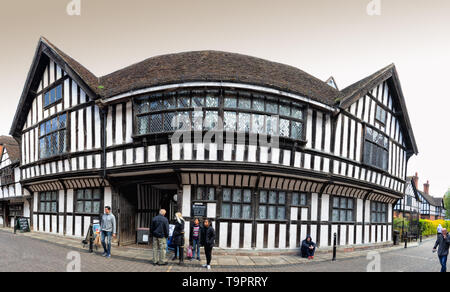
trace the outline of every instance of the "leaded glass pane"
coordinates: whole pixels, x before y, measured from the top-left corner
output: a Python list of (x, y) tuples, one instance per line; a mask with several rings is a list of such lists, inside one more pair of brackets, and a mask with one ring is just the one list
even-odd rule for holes
[(77, 199), (79, 200), (83, 200), (84, 198), (84, 194), (83, 190), (77, 190)]
[(190, 106), (190, 97), (182, 96), (177, 99), (178, 103), (178, 108), (189, 108)]
[(163, 132), (162, 115), (160, 114), (156, 114), (158, 115), (151, 115), (150, 126), (150, 132), (153, 133), (158, 133)]
[(269, 194), (269, 204), (276, 204), (277, 200), (277, 193), (274, 191), (270, 191)]
[(340, 210), (340, 221), (346, 221), (346, 211), (344, 210)]
[(92, 202), (90, 201), (85, 201), (85, 205), (84, 212), (87, 213), (91, 213), (92, 211)]
[(231, 189), (229, 188), (224, 188), (223, 191), (223, 201), (231, 201)]
[(40, 200), (43, 201), (46, 199), (45, 194), (46, 193), (41, 193), (40, 196)]
[(159, 111), (164, 109), (161, 100), (153, 100), (151, 101), (150, 102), (150, 110), (153, 111)]
[(146, 115), (144, 116), (142, 116), (138, 117), (138, 134), (145, 134), (149, 132), (149, 126), (150, 116)]
[(382, 204), (382, 211), (385, 212), (386, 210), (386, 204)]
[(47, 192), (46, 195), (46, 200), (49, 201), (51, 200), (51, 192)]
[(250, 128), (250, 114), (240, 113), (239, 114), (239, 120), (238, 131), (243, 132), (249, 132)]
[(242, 190), (240, 189), (234, 189), (233, 192), (233, 202), (241, 202), (242, 200)]
[(274, 206), (269, 206), (268, 209), (268, 218), (266, 218), (272, 220), (276, 219), (276, 207)]
[(278, 104), (273, 102), (267, 102), (266, 105), (266, 112), (274, 114), (278, 114)]
[(197, 187), (196, 198), (196, 200), (203, 200), (204, 194), (204, 187)]
[(244, 98), (240, 97), (239, 100), (239, 108), (242, 109), (251, 109), (251, 99), (247, 98)]
[(332, 214), (332, 219), (334, 222), (338, 222), (339, 220), (339, 210), (335, 209), (333, 209)]
[(349, 222), (353, 221), (353, 211), (349, 210), (348, 212), (347, 210), (347, 221)]
[(205, 105), (205, 98), (203, 97), (199, 97), (197, 96), (192, 98), (192, 107), (204, 107)]
[(247, 189), (244, 190), (244, 195), (243, 202), (248, 203), (252, 202), (251, 201), (251, 190)]
[(57, 200), (57, 193), (56, 192), (52, 192), (52, 200), (55, 201)]
[(267, 219), (267, 207), (265, 206), (259, 206), (259, 218), (262, 219)]
[(222, 217), (225, 218), (231, 218), (231, 205), (229, 204), (222, 204)]
[(218, 123), (218, 112), (216, 111), (206, 111), (205, 122), (205, 129), (207, 130), (211, 130), (217, 127)]
[(189, 130), (191, 129), (191, 125), (190, 114), (189, 112), (180, 112), (177, 117), (177, 129), (185, 130)]
[(172, 131), (176, 129), (172, 126), (175, 125), (176, 125), (176, 121), (174, 121), (175, 117), (175, 112), (169, 112), (163, 114), (164, 124), (164, 131)]
[(100, 202), (98, 201), (94, 201), (93, 204), (93, 211), (91, 212), (96, 213), (100, 213)]
[(236, 108), (237, 106), (237, 99), (234, 97), (226, 97), (224, 100), (224, 106), (227, 108)]
[(300, 108), (294, 107), (292, 108), (292, 112), (291, 116), (294, 118), (299, 119), (303, 119), (303, 110)]
[(381, 214), (379, 213), (377, 213), (377, 222), (381, 222)]
[(224, 127), (226, 131), (236, 131), (236, 113), (234, 112), (224, 112)]
[(371, 207), (372, 211), (376, 211), (376, 203), (372, 203)]
[(45, 212), (46, 210), (45, 209), (46, 203), (45, 202), (41, 202), (40, 205), (40, 210), (41, 212)]
[(210, 201), (214, 201), (215, 199), (215, 188), (210, 187), (209, 189), (208, 187), (208, 200)]
[(266, 116), (266, 133), (273, 136), (277, 136), (278, 134), (278, 117), (276, 116)]
[(45, 211), (47, 212), (51, 212), (51, 203), (50, 202), (46, 202), (46, 207)]
[(385, 213), (382, 213), (382, 218), (381, 219), (382, 221), (380, 222), (386, 222), (386, 217)]
[(301, 197), (300, 204), (304, 206), (305, 205), (307, 204), (307, 195), (303, 193), (302, 195), (301, 193)]
[(264, 116), (262, 115), (254, 115), (256, 114), (252, 115), (252, 132), (261, 134), (264, 133)]
[(51, 205), (51, 211), (52, 213), (56, 213), (57, 211), (57, 202), (52, 202)]
[(232, 205), (232, 218), (235, 219), (240, 219), (241, 217), (241, 205), (237, 204), (236, 205)]
[(62, 98), (62, 85), (60, 85), (56, 87), (56, 100), (58, 100)]
[(217, 107), (219, 106), (219, 102), (218, 97), (210, 95), (207, 95), (206, 98), (206, 107)]
[(175, 109), (176, 107), (176, 101), (174, 97), (168, 97), (163, 100), (163, 105), (165, 109)]
[(280, 136), (287, 137), (289, 137), (290, 133), (290, 128), (289, 130), (290, 124), (289, 120), (281, 119), (280, 120)]
[(301, 140), (303, 136), (303, 125), (301, 122), (297, 122), (293, 121), (292, 123), (292, 127), (291, 138), (299, 140)]
[(339, 208), (339, 198), (334, 197), (333, 200), (333, 207), (335, 208)]
[(347, 199), (345, 198), (341, 198), (341, 201), (340, 208), (344, 208), (343, 209), (347, 208)]
[(267, 203), (267, 191), (263, 190), (261, 190), (260, 193), (260, 203)]
[(101, 194), (100, 189), (94, 189), (93, 192), (93, 198), (96, 200), (100, 200), (101, 198)]
[(353, 209), (353, 200), (352, 199), (348, 199), (348, 209)]
[(278, 203), (281, 204), (285, 204), (286, 197), (286, 193), (284, 192), (279, 192)]
[(45, 123), (44, 123), (40, 125), (40, 136), (41, 136), (45, 135), (46, 131), (45, 130)]
[(87, 200), (91, 200), (92, 198), (92, 190), (90, 189), (86, 189), (85, 192), (85, 199)]
[(372, 214), (371, 218), (372, 216), (371, 220), (372, 222), (376, 222), (377, 218), (376, 213), (372, 213)]
[(290, 116), (290, 111), (291, 109), (289, 105), (287, 105), (281, 104), (279, 109), (280, 115), (285, 116)]
[(193, 129), (197, 131), (201, 131), (203, 126), (203, 111), (194, 111), (193, 114)]
[(285, 207), (278, 207), (277, 218), (279, 220), (284, 220), (285, 218)]
[(242, 208), (242, 215), (243, 219), (250, 219), (251, 217), (251, 205), (243, 205)]
[(136, 107), (137, 113), (146, 113), (150, 111), (150, 104), (148, 100), (146, 99), (144, 100), (137, 100)]
[(264, 111), (264, 101), (263, 99), (255, 98), (253, 100), (253, 107), (252, 109), (256, 111)]
[(58, 127), (61, 128), (65, 128), (66, 126), (66, 114), (62, 114), (64, 115), (60, 115), (59, 118), (59, 123)]

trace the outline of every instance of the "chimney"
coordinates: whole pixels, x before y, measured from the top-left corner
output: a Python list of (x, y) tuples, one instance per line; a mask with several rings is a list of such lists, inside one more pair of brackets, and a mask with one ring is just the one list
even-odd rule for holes
[(426, 181), (428, 182), (424, 184), (424, 193), (428, 195), (429, 195), (429, 190), (430, 184), (429, 186), (429, 181)]
[(413, 177), (414, 184), (416, 189), (418, 189), (418, 181), (419, 179), (417, 171)]

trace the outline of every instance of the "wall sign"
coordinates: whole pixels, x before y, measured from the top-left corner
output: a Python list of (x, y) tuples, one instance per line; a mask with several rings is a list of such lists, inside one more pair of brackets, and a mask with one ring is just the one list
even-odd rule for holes
[(206, 217), (206, 209), (207, 209), (205, 205), (193, 205), (192, 210), (193, 216), (196, 217)]

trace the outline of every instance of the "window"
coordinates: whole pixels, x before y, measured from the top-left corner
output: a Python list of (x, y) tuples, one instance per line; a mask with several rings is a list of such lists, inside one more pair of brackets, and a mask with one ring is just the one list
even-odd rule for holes
[(369, 127), (366, 127), (364, 147), (364, 163), (375, 167), (380, 169), (387, 170), (388, 168), (388, 151), (389, 143), (387, 136), (376, 130)]
[(306, 206), (307, 204), (307, 194), (305, 193), (298, 193), (294, 192), (293, 194), (292, 192), (292, 200), (291, 205), (296, 206)]
[(62, 99), (62, 84), (61, 84), (50, 90), (44, 94), (44, 107), (48, 106)]
[(377, 121), (384, 125), (386, 124), (387, 112), (379, 105), (377, 105), (376, 108), (376, 117), (375, 117)]
[(354, 216), (354, 200), (350, 198), (340, 197), (333, 197), (332, 214), (332, 221), (335, 222), (350, 222), (354, 221), (353, 214)]
[(412, 197), (411, 196), (407, 196), (407, 206), (411, 207), (412, 205)]
[(4, 167), (1, 171), (1, 185), (3, 186), (7, 185), (12, 184), (15, 182), (15, 178), (13, 168), (10, 166), (6, 166), (8, 167)]
[(305, 137), (305, 119), (304, 114), (305, 108), (302, 104), (295, 102), (289, 102), (275, 97), (258, 95), (248, 92), (241, 91), (225, 90), (223, 96), (219, 95), (219, 91), (211, 90), (195, 90), (185, 91), (162, 93), (155, 93), (148, 96), (142, 96), (134, 99), (135, 124), (134, 135), (142, 135), (172, 132), (177, 130), (196, 131), (207, 131), (215, 129), (222, 130), (218, 128), (219, 121), (223, 121), (224, 131), (274, 135), (303, 141)]
[(259, 208), (258, 217), (259, 219), (274, 220), (286, 220), (286, 192), (282, 191), (273, 191), (261, 190), (259, 193)]
[(39, 139), (39, 154), (41, 159), (46, 158), (64, 153), (66, 150), (66, 136), (67, 116), (66, 114), (62, 114), (47, 121), (40, 124)]
[(215, 199), (215, 191), (216, 191), (214, 187), (196, 187), (194, 190), (194, 201), (214, 201)]
[(386, 217), (387, 211), (387, 206), (385, 203), (373, 202), (371, 204), (371, 222), (374, 223), (385, 223), (386, 221), (387, 215)]
[(102, 200), (101, 189), (77, 189), (76, 192), (76, 212), (84, 214), (100, 214), (102, 210), (101, 211)]
[(47, 192), (41, 192), (39, 198), (39, 212), (50, 213), (57, 213), (58, 209), (58, 199), (57, 192), (55, 191), (51, 191)]
[(223, 197), (221, 217), (223, 218), (238, 219), (252, 219), (251, 196), (251, 189), (239, 189), (223, 188)]

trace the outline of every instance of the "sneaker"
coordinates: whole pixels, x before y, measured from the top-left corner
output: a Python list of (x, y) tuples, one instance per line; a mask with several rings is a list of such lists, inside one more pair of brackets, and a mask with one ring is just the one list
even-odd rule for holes
[(211, 268), (211, 266), (209, 265), (207, 265), (207, 269), (210, 270)]
[(311, 256), (311, 259), (314, 259), (314, 256)]
[(205, 264), (201, 266), (204, 268), (207, 268), (209, 266)]
[(165, 266), (169, 264), (166, 262), (162, 263), (158, 263), (159, 266)]
[(102, 257), (106, 257), (107, 255), (107, 253), (103, 253), (102, 256)]
[(106, 255), (106, 258), (109, 259), (111, 258), (111, 255)]
[(201, 259), (199, 258), (197, 258), (197, 261), (201, 261)]

